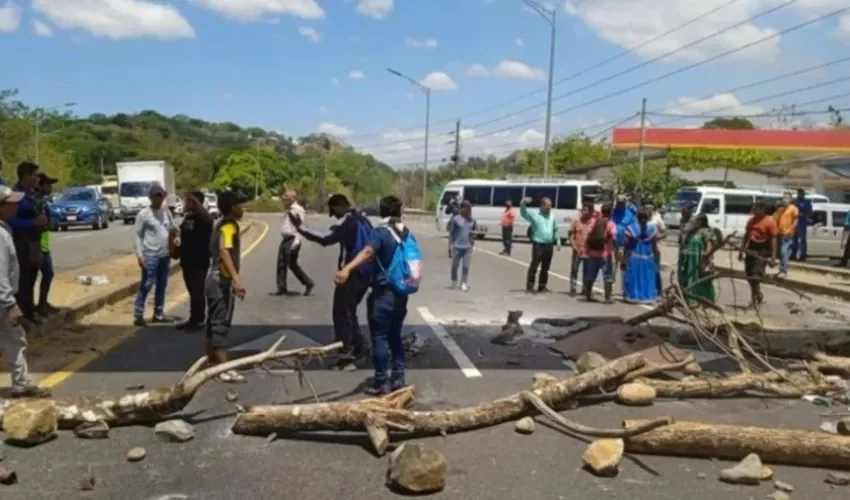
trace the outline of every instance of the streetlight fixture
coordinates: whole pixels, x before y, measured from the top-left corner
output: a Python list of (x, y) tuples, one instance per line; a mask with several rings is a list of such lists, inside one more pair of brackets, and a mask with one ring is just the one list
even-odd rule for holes
[(425, 134), (424, 143), (423, 185), (422, 186), (422, 208), (427, 210), (427, 176), (428, 160), (429, 138), (430, 116), (430, 99), (431, 89), (418, 81), (401, 73), (391, 68), (387, 68), (388, 72), (398, 77), (405, 79), (416, 87), (425, 94), (426, 98)]
[(70, 109), (78, 104), (75, 102), (68, 102), (48, 108), (41, 108), (36, 110), (35, 117), (35, 163), (39, 164), (39, 147), (40, 125), (41, 120), (43, 119), (46, 112), (54, 112), (63, 109)]
[(556, 8), (548, 9), (536, 0), (522, 0), (527, 6), (536, 12), (551, 25), (550, 48), (550, 55), (548, 77), (548, 86), (547, 103), (544, 150), (544, 178), (548, 176), (549, 158), (551, 133), (552, 101), (553, 85), (555, 44), (556, 38)]

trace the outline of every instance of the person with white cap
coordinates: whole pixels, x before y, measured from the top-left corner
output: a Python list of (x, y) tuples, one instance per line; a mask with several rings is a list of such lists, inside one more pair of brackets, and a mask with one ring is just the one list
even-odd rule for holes
[(141, 279), (135, 303), (134, 326), (147, 326), (144, 317), (145, 305), (148, 294), (155, 285), (154, 311), (153, 322), (158, 323), (170, 322), (172, 320), (164, 315), (164, 306), (167, 282), (170, 272), (171, 246), (173, 241), (176, 241), (179, 228), (175, 223), (168, 207), (164, 205), (166, 190), (158, 183), (154, 183), (150, 190), (149, 197), (151, 205), (140, 211), (136, 218), (134, 234), (138, 264), (141, 270)]
[(27, 345), (26, 333), (20, 324), (23, 314), (17, 303), (16, 296), (19, 284), (20, 271), (16, 249), (12, 236), (12, 230), (8, 222), (16, 216), (19, 202), (24, 198), (24, 193), (13, 191), (8, 186), (0, 185), (0, 347), (7, 363), (11, 369), (11, 397), (16, 398), (37, 398), (50, 396), (50, 391), (39, 387), (32, 383), (29, 375), (27, 361), (25, 356)]

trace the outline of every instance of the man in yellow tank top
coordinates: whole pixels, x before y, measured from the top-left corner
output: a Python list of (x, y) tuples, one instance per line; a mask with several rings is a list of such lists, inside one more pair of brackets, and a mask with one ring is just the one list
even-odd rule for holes
[[(48, 300), (48, 296), (54, 275), (52, 256), (50, 252), (50, 231), (46, 226), (40, 236), (40, 245), (43, 256), (39, 270), (41, 275), (39, 289), (38, 304), (35, 311), (42, 316), (46, 316), (58, 312), (58, 308), (51, 305)], [(52, 192), (53, 185), (58, 179), (50, 177), (43, 172), (39, 172), (38, 177), (38, 205), (43, 208), (45, 214), (49, 214), (49, 202), (47, 198)]]

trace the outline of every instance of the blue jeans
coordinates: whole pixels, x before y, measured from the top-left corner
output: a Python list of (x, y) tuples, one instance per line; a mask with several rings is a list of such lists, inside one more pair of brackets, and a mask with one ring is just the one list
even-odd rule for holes
[(469, 272), (471, 262), (472, 252), (472, 248), (458, 248), (454, 247), (452, 251), (452, 259), (450, 277), (453, 283), (458, 280), (458, 267), (461, 266), (461, 280), (464, 284), (468, 282)]
[(614, 283), (614, 275), (613, 262), (611, 257), (589, 257), (584, 260), (584, 280), (585, 286), (592, 286), (601, 271), (604, 283)]
[(781, 236), (778, 238), (779, 242), (779, 255), (780, 259), (779, 266), (780, 273), (788, 273), (789, 261), (791, 254), (793, 241), (792, 237), (786, 236)]
[[(579, 256), (577, 251), (573, 250), (572, 255), (570, 271), (570, 292), (573, 293), (576, 291), (576, 285), (578, 282), (579, 271), (584, 265), (585, 267), (586, 258)], [(584, 281), (582, 278), (582, 282)]]
[(367, 300), (368, 321), (372, 344), (372, 354), (375, 373), (374, 378), (374, 387), (380, 387), (385, 385), (389, 382), (394, 389), (405, 385), (405, 353), (401, 335), (403, 325), (407, 312), (408, 296), (397, 295), (388, 287), (373, 288)]
[(164, 313), (164, 306), (167, 283), (170, 271), (170, 256), (165, 256), (161, 257), (157, 256), (146, 256), (144, 259), (144, 267), (141, 271), (141, 279), (135, 305), (135, 319), (142, 319), (144, 315), (145, 303), (148, 295), (155, 283), (154, 312), (154, 317), (161, 317)]
[(43, 260), (40, 269), (41, 275), (38, 306), (42, 308), (48, 305), (48, 297), (52, 281), (54, 277), (54, 272), (51, 253), (47, 252), (43, 252)]
[[(806, 260), (807, 256), (807, 225), (798, 223), (791, 247), (790, 254), (790, 258), (796, 260), (799, 258), (801, 260)], [(803, 219), (802, 214), (800, 219)]]

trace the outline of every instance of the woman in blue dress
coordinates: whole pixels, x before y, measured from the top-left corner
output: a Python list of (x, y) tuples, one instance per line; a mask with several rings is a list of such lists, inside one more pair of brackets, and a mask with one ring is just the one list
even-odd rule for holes
[(637, 213), (637, 220), (625, 228), (624, 281), (623, 287), (624, 301), (630, 303), (654, 303), (657, 299), (656, 272), (657, 237), (658, 233), (654, 225), (649, 223), (649, 214), (642, 210)]

